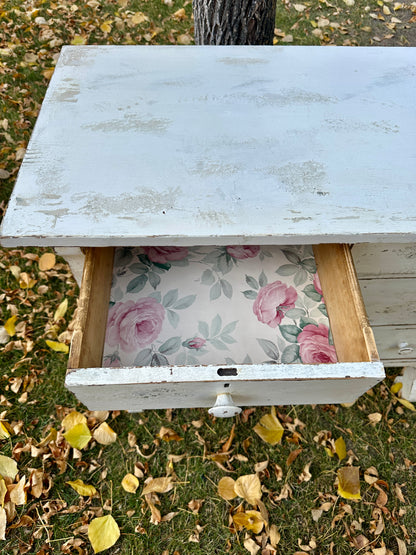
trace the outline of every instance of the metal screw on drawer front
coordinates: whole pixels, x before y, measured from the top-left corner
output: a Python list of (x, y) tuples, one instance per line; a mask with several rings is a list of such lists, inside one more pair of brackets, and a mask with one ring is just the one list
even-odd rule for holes
[(399, 349), (398, 352), (399, 355), (403, 355), (412, 353), (414, 350), (414, 348), (410, 346), (409, 345), (407, 342), (402, 342), (398, 344)]

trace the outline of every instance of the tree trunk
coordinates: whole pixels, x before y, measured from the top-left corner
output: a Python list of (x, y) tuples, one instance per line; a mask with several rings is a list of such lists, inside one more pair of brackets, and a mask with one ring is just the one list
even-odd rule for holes
[(200, 45), (263, 45), (272, 44), (275, 24), (276, 0), (193, 0), (193, 5), (195, 36), (195, 44)]

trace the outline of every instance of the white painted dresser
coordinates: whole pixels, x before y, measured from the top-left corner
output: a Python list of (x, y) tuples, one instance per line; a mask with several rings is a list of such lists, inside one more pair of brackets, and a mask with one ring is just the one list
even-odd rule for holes
[[(97, 325), (93, 318), (106, 319), (106, 307), (93, 312), (105, 296), (92, 284), (111, 271), (112, 254), (100, 256), (111, 247), (225, 245), (351, 245), (365, 304), (381, 359), (387, 366), (407, 366), (407, 393), (411, 398), (416, 359), (416, 51), (412, 48), (275, 47), (74, 46), (64, 47), (41, 109), (2, 227), (3, 246), (53, 246), (69, 260), (79, 281), (83, 260), (80, 247), (88, 247), (89, 264), (83, 273), (88, 282), (81, 293), (82, 331), (86, 332), (76, 350), (90, 351), (87, 329)], [(367, 355), (329, 365), (293, 365), (180, 368), (104, 368), (92, 361), (68, 372), (67, 385), (91, 408), (125, 408), (130, 410), (174, 406), (211, 406), (217, 394), (233, 413), (225, 387), (238, 404), (341, 402), (351, 400), (383, 377), (382, 365), (377, 360), (358, 294), (352, 301)], [(356, 289), (346, 247), (338, 251), (352, 289)], [(334, 306), (344, 297), (338, 283)], [(344, 327), (349, 314), (340, 312)], [(343, 283), (344, 273), (333, 278)]]

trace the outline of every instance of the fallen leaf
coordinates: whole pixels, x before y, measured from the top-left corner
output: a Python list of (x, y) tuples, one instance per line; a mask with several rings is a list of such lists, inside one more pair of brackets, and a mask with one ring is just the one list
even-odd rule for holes
[(352, 466), (348, 466), (339, 469), (337, 473), (338, 479), (338, 495), (339, 495), (347, 499), (361, 499), (360, 490), (359, 467)]
[(171, 490), (174, 486), (171, 476), (167, 477), (161, 477), (153, 479), (152, 477), (145, 486), (141, 494), (141, 495), (145, 495), (151, 493), (165, 493)]
[(79, 449), (83, 449), (87, 445), (91, 438), (91, 433), (88, 427), (85, 423), (79, 423), (63, 434), (68, 443), (74, 448)]
[(405, 542), (401, 539), (397, 537), (396, 538), (396, 543), (397, 541), (399, 555), (407, 555), (407, 548)]
[(280, 443), (283, 435), (284, 429), (280, 422), (276, 416), (275, 408), (272, 406), (271, 413), (263, 416), (258, 423), (254, 426), (253, 430), (266, 442), (272, 445)]
[(401, 404), (407, 408), (412, 411), (416, 411), (416, 409), (414, 405), (409, 401), (405, 399), (401, 398), (397, 398), (397, 399)]
[[(402, 503), (406, 503), (406, 501), (404, 497), (402, 492), (401, 487), (398, 483), (395, 483), (394, 490), (396, 496)], [(403, 483), (402, 485), (404, 485)]]
[(87, 418), (82, 414), (77, 411), (71, 411), (62, 421), (62, 425), (65, 430), (66, 431), (67, 431), (75, 426), (75, 425), (80, 424), (87, 424)]
[(8, 429), (4, 423), (0, 421), (0, 440), (6, 439), (9, 438), (11, 434), (10, 433)]
[(117, 438), (117, 433), (104, 421), (99, 427), (94, 430), (93, 434), (93, 438), (99, 443), (103, 445), (108, 445), (115, 442)]
[(181, 441), (184, 439), (178, 435), (173, 429), (164, 427), (162, 426), (160, 429), (158, 436), (164, 441), (168, 442), (173, 441)]
[(123, 478), (121, 484), (124, 490), (129, 493), (135, 493), (139, 485), (139, 481), (137, 477), (130, 473), (127, 473)]
[(3, 478), (0, 478), (0, 506), (2, 507), (4, 506), (4, 502), (7, 491), (7, 487)]
[(269, 533), (270, 543), (274, 549), (275, 548), (276, 548), (280, 541), (281, 537), (281, 535), (276, 525), (272, 524), (269, 529)]
[(39, 269), (42, 271), (47, 271), (51, 269), (55, 266), (56, 260), (55, 254), (53, 253), (45, 253), (40, 257), (39, 262)]
[(252, 531), (256, 534), (260, 533), (264, 526), (265, 522), (260, 512), (252, 510), (247, 510), (249, 511), (233, 514), (233, 522), (238, 526), (243, 527), (248, 530)]
[(293, 4), (294, 9), (298, 12), (302, 13), (303, 11), (307, 9), (307, 6), (303, 4)]
[(87, 44), (87, 37), (78, 35), (75, 35), (70, 44), (73, 45), (82, 45)]
[(85, 484), (81, 479), (78, 479), (74, 481), (67, 481), (66, 484), (70, 485), (76, 492), (82, 496), (90, 496), (90, 497), (96, 494), (97, 492), (96, 488), (92, 485)]
[(26, 272), (21, 272), (19, 278), (19, 285), (21, 289), (32, 289), (37, 282), (37, 280), (30, 277)]
[(300, 483), (307, 482), (311, 480), (312, 476), (309, 470), (311, 463), (312, 462), (310, 462), (306, 464), (302, 472), (299, 476), (298, 479), (298, 483)]
[(256, 505), (258, 500), (260, 500), (262, 495), (261, 488), (261, 483), (259, 478), (256, 474), (247, 475), (241, 476), (236, 480), (234, 487), (235, 492), (238, 496), (242, 498), (250, 504), (254, 506)]
[(186, 13), (184, 8), (181, 8), (172, 14), (172, 18), (176, 19), (177, 21), (181, 21), (186, 19), (187, 18)]
[(11, 337), (16, 334), (15, 328), (15, 324), (19, 316), (15, 315), (7, 319), (7, 321), (5, 323), (4, 328), (9, 336)]
[(289, 467), (296, 459), (301, 453), (303, 450), (302, 448), (298, 448), (296, 449), (291, 451), (286, 461), (286, 466), (288, 466)]
[(46, 344), (47, 344), (49, 348), (56, 352), (61, 352), (67, 354), (69, 351), (69, 346), (64, 343), (54, 341), (50, 340), (46, 340)]
[(18, 472), (17, 464), (16, 461), (9, 457), (8, 456), (0, 455), (0, 477), (5, 478), (11, 478), (13, 481)]
[(247, 537), (244, 542), (244, 546), (251, 555), (256, 555), (261, 548), (260, 547), (252, 538), (248, 537)]
[(109, 21), (105, 21), (100, 25), (100, 29), (105, 33), (109, 33), (111, 31), (112, 27), (111, 22)]
[(55, 312), (54, 317), (54, 322), (57, 322), (64, 317), (67, 311), (68, 307), (68, 299), (64, 299), (60, 304)]
[(230, 500), (234, 499), (237, 495), (235, 491), (235, 480), (230, 477), (226, 476), (221, 479), (218, 484), (218, 493), (222, 498), (226, 500)]
[(368, 415), (368, 419), (369, 419), (371, 424), (374, 426), (382, 420), (382, 414), (378, 412), (374, 413), (372, 413)]
[(372, 466), (365, 470), (364, 475), (364, 480), (370, 485), (375, 483), (379, 479), (379, 475), (377, 470), (376, 468)]
[(8, 487), (9, 494), (11, 502), (18, 506), (26, 504), (27, 500), (26, 487), (26, 479), (24, 475), (18, 483)]
[(120, 535), (120, 531), (118, 526), (112, 515), (107, 515), (105, 516), (96, 518), (91, 521), (88, 527), (88, 537), (95, 553), (98, 553), (112, 547), (118, 539)]
[(0, 506), (0, 540), (4, 540), (6, 539), (5, 535), (7, 523), (7, 516), (4, 508)]
[(149, 20), (149, 18), (142, 12), (137, 12), (131, 17), (130, 21), (135, 25), (138, 25), (144, 22)]
[(344, 459), (347, 455), (346, 446), (344, 439), (340, 436), (335, 442), (335, 451), (340, 461)]

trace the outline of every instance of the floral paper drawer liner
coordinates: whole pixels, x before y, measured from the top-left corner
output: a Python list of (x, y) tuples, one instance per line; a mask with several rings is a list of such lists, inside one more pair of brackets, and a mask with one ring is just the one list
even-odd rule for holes
[(335, 363), (337, 359), (331, 336), (326, 309), (311, 247), (241, 246), (215, 247), (164, 247), (118, 248), (115, 254), (112, 289), (103, 359), (103, 366), (142, 366), (258, 364), (265, 363)]

